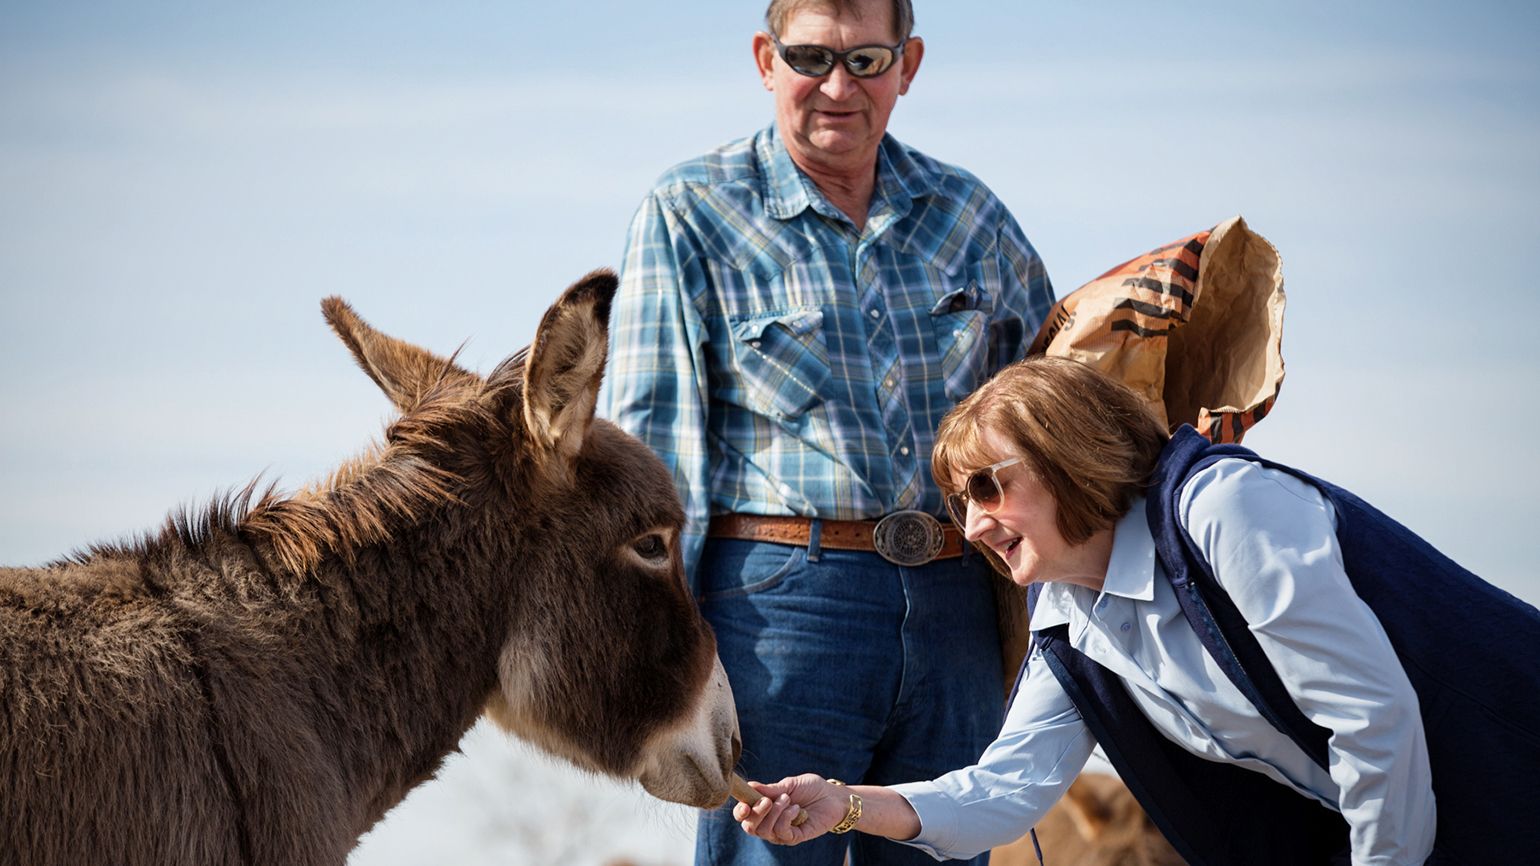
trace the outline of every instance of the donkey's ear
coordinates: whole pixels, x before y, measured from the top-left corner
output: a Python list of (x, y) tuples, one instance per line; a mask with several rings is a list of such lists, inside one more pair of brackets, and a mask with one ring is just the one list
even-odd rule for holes
[(398, 409), (404, 413), (413, 409), (430, 389), (447, 381), (458, 381), (468, 385), (477, 381), (475, 376), (456, 366), (453, 362), (411, 344), (378, 332), (363, 320), (340, 297), (332, 296), (322, 300), (323, 314), (331, 327), (352, 353), (363, 370), (371, 377)]
[(607, 354), (607, 328), (611, 303), (618, 284), (615, 274), (608, 270), (596, 270), (569, 287), (545, 314), (530, 347), (525, 370), (523, 413), (528, 436), (538, 449), (568, 462), (578, 454), (592, 421)]

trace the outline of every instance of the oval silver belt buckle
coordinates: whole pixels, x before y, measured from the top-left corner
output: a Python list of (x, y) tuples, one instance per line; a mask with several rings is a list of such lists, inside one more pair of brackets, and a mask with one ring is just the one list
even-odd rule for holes
[(941, 523), (932, 515), (918, 510), (906, 510), (892, 513), (879, 520), (873, 532), (873, 543), (878, 553), (889, 562), (903, 567), (913, 567), (932, 562), (940, 552), (944, 542), (944, 535)]

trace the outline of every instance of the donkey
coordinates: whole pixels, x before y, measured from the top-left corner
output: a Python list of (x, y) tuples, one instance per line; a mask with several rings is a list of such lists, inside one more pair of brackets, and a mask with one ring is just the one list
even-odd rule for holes
[(714, 641), (684, 583), (678, 541), (684, 517), (669, 472), (648, 449), (594, 414), (615, 277), (597, 270), (569, 288), (543, 318), (533, 343), (482, 378), (441, 357), (373, 330), (337, 297), (323, 301), (324, 317), (401, 413), (378, 445), (292, 497), (250, 485), (198, 511), (176, 511), (159, 532), (128, 542), (95, 546), (45, 567), (0, 569), (0, 863), (32, 866), (207, 864), (342, 864), (358, 838), (414, 786), (430, 777), (483, 710), (503, 728), (592, 772), (636, 779), (655, 797), (703, 808), (723, 803), (740, 748), (736, 716)]

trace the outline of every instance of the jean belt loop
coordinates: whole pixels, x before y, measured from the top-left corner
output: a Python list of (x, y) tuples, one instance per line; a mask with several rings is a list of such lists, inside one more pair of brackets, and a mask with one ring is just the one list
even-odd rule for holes
[(821, 537), (822, 521), (816, 518), (810, 520), (809, 529), (809, 539), (807, 560), (810, 562), (818, 562), (821, 554)]

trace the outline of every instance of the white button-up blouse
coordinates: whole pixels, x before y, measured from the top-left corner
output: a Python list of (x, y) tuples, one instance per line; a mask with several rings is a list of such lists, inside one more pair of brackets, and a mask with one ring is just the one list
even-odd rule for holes
[[(1103, 591), (1057, 582), (1044, 587), (1031, 620), (1033, 631), (1066, 623), (1071, 645), (1123, 679), (1139, 708), (1165, 736), (1198, 756), (1252, 769), (1342, 813), (1350, 825), (1354, 864), (1421, 864), (1432, 850), (1436, 816), (1427, 751), (1415, 694), (1376, 616), (1355, 594), (1344, 571), (1333, 510), (1312, 485), (1239, 458), (1220, 461), (1194, 477), (1182, 493), (1178, 519), (1205, 556), (1306, 717), (1331, 730), (1329, 771), (1316, 765), (1294, 742), (1268, 724), (1218, 667), (1192, 631), (1156, 558), (1142, 498), (1118, 524)], [(1073, 704), (1035, 651), (1000, 734), (975, 765), (929, 781), (895, 786), (917, 811), (923, 830), (910, 843), (938, 857), (965, 858), (1022, 836), (1056, 802), (1084, 765), (1095, 743)]]

